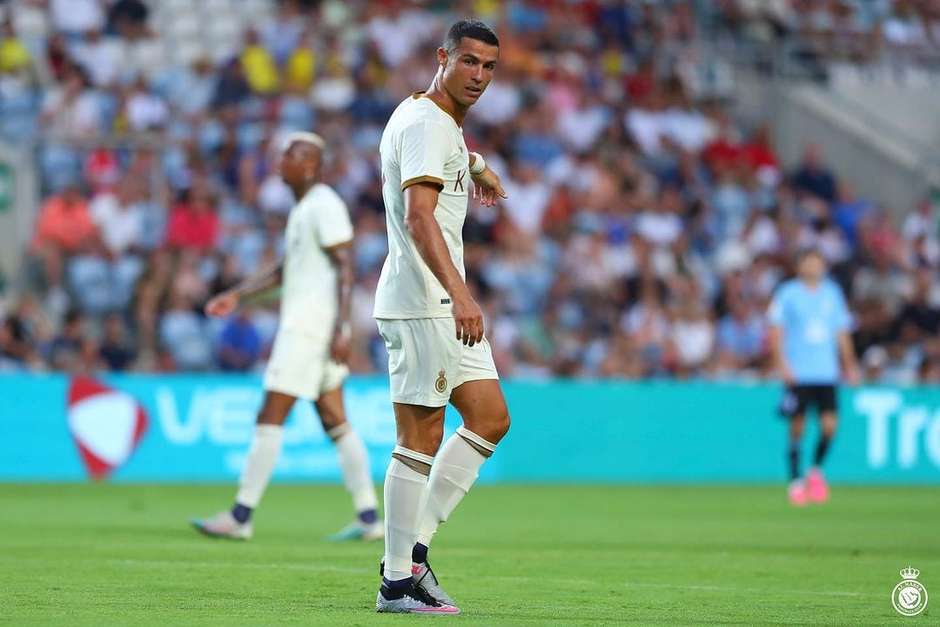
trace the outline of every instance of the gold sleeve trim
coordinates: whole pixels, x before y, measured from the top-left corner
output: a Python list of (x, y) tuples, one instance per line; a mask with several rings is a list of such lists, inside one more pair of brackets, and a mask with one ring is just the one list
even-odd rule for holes
[(419, 183), (433, 183), (441, 188), (445, 187), (442, 179), (432, 176), (425, 175), (423, 176), (415, 177), (402, 182), (401, 189), (403, 192), (406, 188)]

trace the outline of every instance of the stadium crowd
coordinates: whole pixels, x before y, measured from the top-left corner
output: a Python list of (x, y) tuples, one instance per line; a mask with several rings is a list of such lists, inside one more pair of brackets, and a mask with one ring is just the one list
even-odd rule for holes
[[(44, 195), (32, 240), (24, 243), (24, 276), (8, 278), (0, 312), (0, 369), (245, 371), (261, 368), (278, 323), (275, 304), (258, 304), (227, 320), (207, 320), (201, 308), (209, 296), (278, 259), (283, 251), (283, 229), (293, 198), (274, 170), (280, 137), (290, 129), (316, 129), (330, 144), (324, 179), (341, 193), (355, 218), (357, 282), (354, 298), (354, 372), (384, 369), (384, 350), (371, 316), (374, 287), (387, 249), (376, 149), (385, 119), (401, 99), (429, 84), (442, 28), (452, 14), (473, 14), (493, 24), (502, 39), (497, 77), (463, 127), (469, 148), (481, 152), (503, 179), (509, 196), (497, 211), (471, 203), (465, 230), (468, 279), (485, 311), (500, 373), (522, 377), (762, 377), (771, 374), (765, 313), (773, 288), (790, 272), (795, 251), (811, 245), (823, 251), (855, 312), (855, 341), (869, 381), (940, 383), (940, 247), (936, 206), (926, 200), (917, 208), (882, 208), (854, 195), (851, 182), (835, 178), (820, 147), (808, 145), (801, 165), (785, 170), (777, 160), (767, 127), (733, 118), (715, 70), (700, 54), (701, 25), (692, 2), (571, 2), (483, 0), (423, 5), (401, 1), (253, 1), (261, 15), (223, 40), (231, 47), (189, 48), (169, 34), (168, 11), (223, 11), (227, 1), (146, 3), (139, 0), (22, 0), (6, 4), (0, 43), (0, 132), (11, 143), (33, 140)], [(824, 3), (835, 14), (876, 6), (872, 24), (906, 23), (929, 16), (909, 9), (929, 2), (834, 2)], [(733, 31), (770, 19), (751, 1), (717, 1), (709, 19)], [(765, 2), (789, 11), (806, 2)], [(923, 25), (932, 38), (938, 31), (936, 19)]]

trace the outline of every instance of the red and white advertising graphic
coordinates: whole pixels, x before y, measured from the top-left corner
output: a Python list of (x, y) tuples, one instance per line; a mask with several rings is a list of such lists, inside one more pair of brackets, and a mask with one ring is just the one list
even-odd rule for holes
[(126, 462), (137, 447), (148, 427), (148, 417), (142, 406), (130, 395), (107, 386), (89, 377), (74, 377), (68, 391), (68, 425), (89, 474), (93, 479), (103, 479)]

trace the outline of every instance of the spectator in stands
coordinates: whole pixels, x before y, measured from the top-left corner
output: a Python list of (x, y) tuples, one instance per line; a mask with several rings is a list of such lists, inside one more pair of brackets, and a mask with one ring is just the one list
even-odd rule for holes
[(65, 315), (61, 332), (55, 337), (46, 349), (46, 359), (51, 369), (69, 372), (77, 371), (81, 363), (83, 344), (87, 341), (84, 326), (86, 322), (78, 310), (73, 309), (68, 311)]
[(190, 248), (202, 251), (208, 251), (216, 244), (218, 233), (218, 218), (215, 205), (215, 198), (208, 181), (203, 177), (195, 177), (190, 188), (184, 191), (179, 201), (171, 210), (167, 230), (167, 243), (171, 248), (180, 249)]
[(262, 46), (257, 32), (253, 29), (248, 29), (245, 34), (244, 45), (240, 58), (245, 77), (249, 86), (255, 93), (264, 95), (271, 94), (279, 88), (280, 80), (279, 71), (274, 58), (268, 50)]
[(857, 248), (859, 244), (859, 236), (858, 232), (859, 226), (872, 209), (871, 203), (863, 199), (858, 198), (853, 187), (845, 182), (840, 182), (838, 186), (838, 194), (837, 199), (832, 208), (832, 218), (843, 232), (849, 246), (853, 249)]
[(767, 325), (765, 317), (759, 313), (747, 299), (740, 297), (731, 299), (729, 311), (719, 322), (717, 333), (718, 352), (716, 366), (720, 373), (747, 372), (761, 373), (766, 365), (767, 351)]
[(915, 273), (912, 293), (901, 309), (895, 321), (895, 336), (901, 338), (907, 337), (914, 341), (919, 342), (935, 336), (940, 332), (940, 303), (938, 303), (938, 286), (936, 282), (933, 268), (927, 266), (919, 268)]
[(175, 291), (170, 296), (169, 310), (161, 317), (159, 335), (162, 346), (172, 359), (173, 369), (181, 371), (196, 371), (209, 369), (212, 364), (212, 352), (204, 318), (195, 311), (195, 303), (179, 292)]
[(8, 315), (0, 323), (0, 372), (7, 370), (17, 370), (36, 366), (39, 361), (34, 344), (25, 323), (17, 315)]
[(73, 57), (90, 79), (91, 84), (99, 88), (106, 88), (116, 83), (120, 77), (121, 73), (126, 61), (122, 47), (117, 37), (105, 37), (99, 29), (87, 31), (82, 42), (73, 47)]
[(69, 140), (77, 140), (93, 137), (101, 131), (102, 112), (100, 96), (92, 89), (86, 73), (78, 66), (71, 63), (64, 70), (65, 74), (61, 85), (54, 86), (47, 92), (42, 105), (41, 121), (54, 137)]
[(675, 317), (670, 326), (668, 351), (670, 360), (672, 361), (675, 375), (682, 378), (704, 374), (704, 369), (713, 353), (715, 339), (714, 326), (710, 317), (704, 306), (694, 298), (688, 297), (678, 307)]
[(124, 93), (124, 105), (123, 114), (130, 129), (134, 132), (156, 131), (161, 129), (167, 124), (169, 112), (167, 105), (161, 97), (151, 91), (144, 77), (140, 75)]
[(110, 315), (105, 319), (103, 337), (99, 350), (99, 356), (106, 368), (112, 371), (124, 371), (130, 368), (136, 356), (127, 334), (127, 330), (122, 315), (116, 313)]
[(9, 15), (0, 22), (0, 59), (0, 75), (27, 73), (31, 70), (33, 61), (29, 50), (17, 36), (12, 19)]
[(103, 3), (98, 0), (49, 0), (49, 6), (52, 24), (56, 31), (72, 36), (79, 36), (90, 31), (101, 30), (105, 25), (105, 15), (103, 9)]
[(77, 185), (69, 184), (60, 194), (49, 197), (43, 204), (38, 218), (36, 231), (32, 246), (33, 251), (42, 261), (45, 283), (48, 288), (54, 290), (63, 288), (64, 265), (69, 257), (84, 251), (97, 248), (100, 243), (99, 233), (88, 207), (88, 203)]
[(111, 34), (120, 34), (124, 37), (133, 37), (145, 29), (149, 15), (149, 10), (146, 4), (141, 0), (116, 0), (111, 6), (107, 14), (107, 31)]
[(243, 65), (239, 58), (234, 58), (222, 66), (210, 103), (211, 108), (217, 111), (240, 104), (251, 95), (251, 88), (247, 79)]
[(220, 334), (217, 355), (218, 365), (224, 371), (249, 371), (256, 362), (261, 352), (261, 338), (247, 310), (242, 309), (230, 317), (226, 322)]
[(909, 277), (887, 252), (878, 252), (874, 256), (872, 265), (860, 268), (854, 275), (851, 293), (853, 299), (860, 301), (876, 300), (881, 302), (885, 305), (892, 316), (897, 314), (905, 300), (911, 292)]
[(792, 177), (792, 183), (795, 189), (799, 192), (812, 195), (823, 200), (828, 203), (833, 203), (836, 199), (836, 180), (834, 175), (824, 164), (820, 147), (815, 144), (810, 144), (805, 149), (802, 163), (794, 173)]
[(91, 216), (98, 229), (107, 252), (113, 257), (118, 258), (126, 254), (132, 254), (140, 249), (140, 244), (143, 236), (144, 220), (143, 210), (139, 203), (140, 199), (139, 183), (126, 177), (117, 186), (114, 192), (105, 191), (94, 197), (89, 206)]
[[(722, 66), (700, 54), (700, 38), (716, 28), (732, 41), (794, 44), (817, 67), (880, 38), (877, 23), (889, 17), (894, 38), (928, 16), (862, 1), (818, 3), (769, 0), (760, 2), (559, 4), (534, 2), (478, 3), (505, 34), (500, 73), (464, 126), (469, 148), (484, 153), (511, 193), (498, 212), (471, 202), (466, 225), (468, 282), (493, 322), (494, 356), (504, 374), (517, 376), (759, 375), (764, 361), (762, 318), (768, 297), (788, 269), (783, 261), (797, 246), (814, 244), (826, 252), (838, 281), (853, 287), (858, 355), (876, 346), (885, 352), (880, 374), (892, 380), (940, 376), (940, 358), (929, 357), (929, 333), (904, 331), (935, 315), (915, 268), (940, 264), (940, 245), (933, 209), (924, 204), (899, 230), (889, 211), (856, 197), (846, 182), (836, 180), (819, 149), (811, 146), (793, 176), (784, 178), (767, 130), (720, 101)], [(314, 0), (240, 3), (237, 14), (207, 16), (198, 4), (120, 0), (42, 0), (26, 8), (41, 28), (5, 27), (0, 42), (0, 133), (7, 139), (33, 138), (36, 121), (42, 126), (37, 169), (45, 203), (33, 247), (60, 298), (46, 298), (55, 321), (66, 310), (66, 285), (77, 308), (93, 322), (105, 316), (103, 346), (85, 345), (78, 361), (89, 367), (125, 368), (131, 345), (140, 370), (218, 368), (217, 331), (196, 311), (210, 284), (224, 284), (283, 256), (285, 216), (295, 200), (274, 172), (270, 155), (284, 129), (315, 127), (334, 147), (323, 174), (351, 206), (356, 229), (356, 369), (384, 368), (384, 348), (368, 312), (385, 249), (384, 222), (376, 149), (383, 124), (399, 101), (431, 80), (408, 60), (435, 45), (443, 14), (410, 3), (324, 3)], [(255, 368), (274, 323), (269, 309), (251, 316), (262, 348), (227, 361), (226, 368)], [(64, 181), (83, 184), (94, 198), (89, 209), (70, 211), (57, 206)], [(46, 347), (52, 333), (22, 315), (26, 344)], [(21, 70), (26, 49), (42, 85)], [(234, 321), (230, 343), (238, 346), (247, 325)], [(139, 274), (117, 272), (125, 260), (137, 261)], [(156, 148), (142, 147), (140, 134), (160, 138)], [(701, 286), (701, 294), (688, 292), (689, 276)], [(691, 9), (707, 20), (695, 29)], [(126, 328), (112, 312), (135, 323)]]

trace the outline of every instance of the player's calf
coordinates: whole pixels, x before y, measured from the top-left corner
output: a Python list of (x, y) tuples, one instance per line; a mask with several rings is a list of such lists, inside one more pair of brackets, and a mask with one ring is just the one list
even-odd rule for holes
[(362, 440), (346, 420), (325, 431), (335, 445), (345, 487), (352, 498), (356, 514), (356, 519), (339, 532), (328, 538), (333, 541), (356, 540), (377, 540), (384, 537), (384, 527), (377, 514), (377, 499), (371, 477), (368, 453)]

